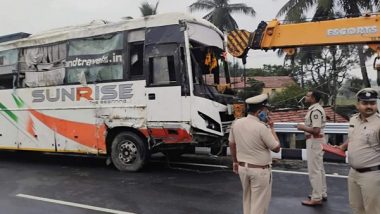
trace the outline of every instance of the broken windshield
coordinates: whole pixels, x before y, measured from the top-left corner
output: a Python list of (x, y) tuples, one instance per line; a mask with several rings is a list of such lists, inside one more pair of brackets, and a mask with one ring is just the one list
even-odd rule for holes
[(213, 86), (222, 83), (222, 84), (226, 83), (226, 74), (227, 68), (225, 67), (226, 63), (224, 63), (223, 51), (221, 49), (213, 47), (197, 46), (193, 43), (191, 43), (193, 47), (191, 50), (191, 58), (193, 78), (193, 84), (203, 84)]
[(228, 77), (228, 72), (227, 65), (224, 58), (223, 50), (215, 47), (206, 46), (202, 46), (194, 42), (191, 42), (192, 47), (191, 50), (191, 56), (192, 72), (194, 87), (194, 94), (205, 98), (217, 101), (221, 103), (225, 103), (226, 101), (217, 90), (217, 85), (229, 83)]

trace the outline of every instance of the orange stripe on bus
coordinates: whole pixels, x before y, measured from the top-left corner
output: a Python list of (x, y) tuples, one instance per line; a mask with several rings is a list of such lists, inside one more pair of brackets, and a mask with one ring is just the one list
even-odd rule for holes
[(99, 150), (106, 151), (105, 137), (104, 135), (106, 128), (104, 124), (103, 124), (98, 127), (94, 124), (89, 124), (77, 122), (61, 119), (55, 118), (41, 113), (34, 110), (30, 110), (33, 116), (35, 117), (51, 129), (55, 131), (61, 135), (74, 141), (81, 144), (91, 148), (96, 148)]
[(35, 138), (36, 138), (36, 134), (34, 130), (34, 124), (32, 119), (31, 116), (29, 116), (27, 124), (27, 132)]

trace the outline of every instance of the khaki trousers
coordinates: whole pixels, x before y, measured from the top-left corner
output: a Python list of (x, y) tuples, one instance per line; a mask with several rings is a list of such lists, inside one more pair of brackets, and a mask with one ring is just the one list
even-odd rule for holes
[(239, 176), (242, 184), (243, 192), (243, 206), (244, 214), (267, 214), (270, 200), (271, 196), (272, 186), (272, 173), (270, 168), (263, 169), (261, 168), (251, 168), (243, 167), (239, 166)]
[(327, 197), (327, 190), (325, 172), (323, 162), (323, 156), (324, 152), (323, 152), (321, 144), (326, 140), (323, 138), (311, 138), (306, 141), (307, 149), (307, 162), (309, 178), (310, 183), (312, 188), (311, 199), (316, 200), (320, 200), (324, 197)]
[(349, 174), (348, 181), (349, 199), (350, 205), (353, 210), (354, 214), (380, 214), (380, 171), (375, 171), (360, 173), (355, 170), (351, 168)]

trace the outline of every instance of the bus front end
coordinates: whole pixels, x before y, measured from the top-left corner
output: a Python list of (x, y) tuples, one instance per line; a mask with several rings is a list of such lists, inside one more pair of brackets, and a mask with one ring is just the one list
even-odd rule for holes
[(230, 78), (226, 59), (226, 55), (223, 35), (213, 24), (204, 25), (188, 22), (186, 25), (187, 30), (185, 34), (188, 48), (187, 59), (188, 65), (188, 74), (191, 79), (190, 86), (192, 92), (191, 101), (191, 132), (194, 142), (199, 146), (215, 148), (220, 152), (227, 144), (228, 136), (232, 123), (235, 118), (233, 114), (234, 113), (233, 106), (237, 99), (230, 87)]

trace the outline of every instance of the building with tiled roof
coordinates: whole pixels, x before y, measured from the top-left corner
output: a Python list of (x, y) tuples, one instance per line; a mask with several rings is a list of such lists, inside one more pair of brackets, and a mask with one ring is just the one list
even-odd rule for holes
[(287, 76), (254, 76), (256, 77), (252, 77), (256, 80), (264, 83), (263, 93), (266, 93), (270, 95), (273, 93), (280, 92), (285, 88), (296, 83), (291, 77)]
[[(244, 78), (242, 77), (231, 77), (231, 88), (236, 90), (245, 88), (244, 87), (244, 86), (248, 87), (250, 86), (249, 81), (250, 79), (254, 79), (256, 80), (264, 83), (263, 93), (266, 93), (270, 95), (273, 93), (282, 91), (284, 88), (288, 86), (296, 83), (291, 77), (287, 76), (256, 76), (254, 77), (247, 77), (246, 80), (246, 85), (244, 85)], [(210, 74), (209, 75), (205, 75), (206, 79), (205, 78), (206, 83), (211, 84), (213, 81), (213, 76), (214, 75)], [(221, 77), (219, 82), (223, 84), (227, 82), (226, 81), (224, 77)]]
[[(231, 83), (231, 88), (234, 89), (243, 89), (244, 87), (244, 78), (242, 77), (230, 77)], [(205, 76), (204, 82), (205, 80), (206, 84), (212, 85), (214, 81), (214, 76), (212, 74), (203, 75)], [(221, 84), (225, 84), (226, 82), (226, 78), (224, 77), (220, 77), (220, 82)], [(246, 84), (246, 87), (248, 87), (250, 86), (248, 82)], [(249, 78), (246, 78), (247, 80), (247, 82)]]
[[(297, 110), (289, 110), (275, 111), (270, 113), (271, 119), (275, 122), (291, 122), (300, 123), (304, 122), (304, 118), (307, 112), (307, 109), (301, 109)], [(338, 123), (347, 123), (348, 121), (347, 119), (335, 112), (334, 111), (332, 107), (324, 107), (325, 112), (327, 117), (327, 122)]]

